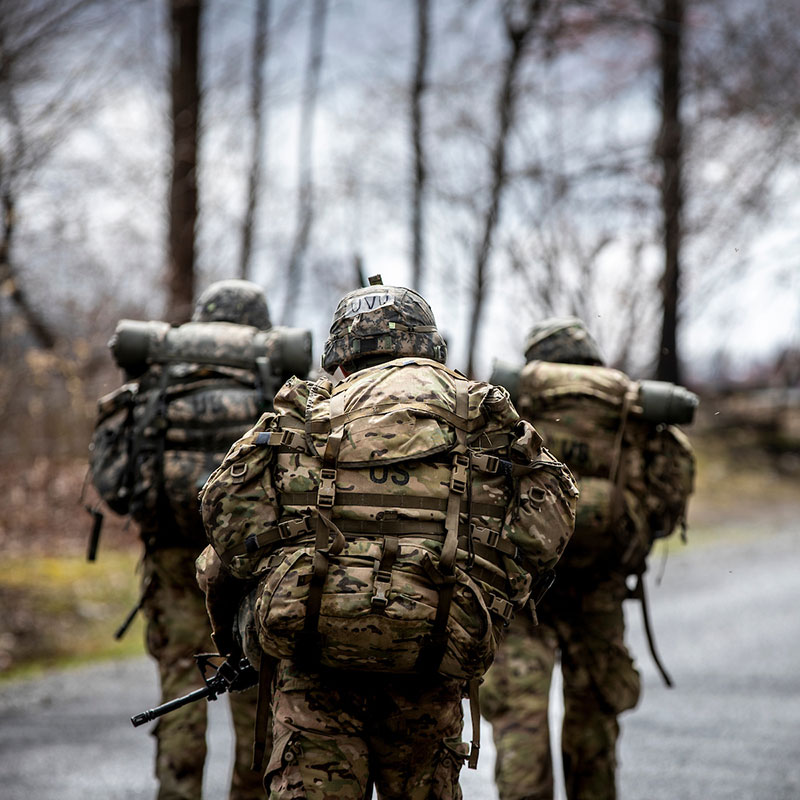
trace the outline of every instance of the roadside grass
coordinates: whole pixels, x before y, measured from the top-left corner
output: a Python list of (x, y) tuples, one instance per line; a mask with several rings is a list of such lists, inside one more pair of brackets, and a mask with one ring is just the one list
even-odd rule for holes
[(0, 607), (4, 608), (0, 628), (0, 681), (33, 675), (46, 669), (80, 664), (91, 661), (132, 656), (144, 653), (142, 620), (139, 614), (121, 641), (114, 640), (114, 633), (138, 600), (137, 550), (102, 551), (97, 562), (89, 563), (80, 555), (21, 557), (6, 558), (0, 578)]

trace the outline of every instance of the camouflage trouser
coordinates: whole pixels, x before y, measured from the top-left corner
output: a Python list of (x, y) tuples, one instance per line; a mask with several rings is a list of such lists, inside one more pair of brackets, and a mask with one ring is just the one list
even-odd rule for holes
[(550, 684), (556, 655), (560, 652), (564, 689), (564, 717), (561, 741), (567, 795), (570, 800), (613, 800), (616, 796), (616, 743), (619, 735), (618, 714), (637, 705), (640, 691), (639, 676), (625, 646), (622, 601), (624, 586), (620, 581), (599, 588), (578, 602), (559, 603), (557, 596), (548, 596), (540, 610), (538, 627), (527, 612), (516, 616), (481, 689), (481, 712), (492, 723), (497, 754), (496, 777), (500, 800), (551, 800), (553, 796), (553, 777), (547, 715)]
[(273, 695), (274, 745), (265, 778), (270, 800), (363, 800), (370, 775), (382, 800), (458, 800), (462, 797), (457, 778), (468, 747), (459, 740), (462, 727), (461, 684), (452, 680), (394, 676), (378, 673), (307, 672), (284, 660), (278, 666)]
[[(194, 560), (197, 554), (192, 549), (175, 547), (152, 550), (145, 555), (143, 583), (144, 600), (143, 609), (147, 619), (146, 643), (148, 651), (158, 662), (161, 688), (161, 703), (182, 695), (204, 685), (193, 657), (195, 653), (213, 651), (209, 623), (203, 596), (196, 584)], [(202, 782), (206, 753), (206, 724), (207, 702), (201, 701), (190, 704), (159, 719), (154, 730), (157, 741), (156, 774), (159, 784), (158, 800), (199, 800), (202, 796)], [(250, 769), (255, 715), (256, 690), (252, 689), (245, 692), (231, 694), (230, 699), (236, 737), (236, 756), (230, 794), (231, 800), (253, 800), (266, 797), (260, 775)]]

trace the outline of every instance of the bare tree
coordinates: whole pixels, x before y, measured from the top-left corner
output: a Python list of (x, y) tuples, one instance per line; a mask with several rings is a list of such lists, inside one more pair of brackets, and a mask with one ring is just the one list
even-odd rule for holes
[(256, 0), (256, 14), (253, 44), (250, 92), (250, 109), (253, 125), (246, 208), (242, 228), (242, 243), (239, 270), (239, 274), (242, 279), (249, 279), (251, 271), (251, 263), (255, 216), (263, 170), (262, 166), (266, 126), (267, 121), (264, 106), (264, 89), (266, 68), (268, 59), (270, 7), (270, 0)]
[[(56, 334), (25, 288), (23, 263), (15, 246), (20, 201), (31, 187), (32, 180), (64, 138), (85, 116), (94, 96), (95, 84), (89, 80), (80, 58), (59, 69), (54, 66), (53, 51), (80, 30), (91, 31), (98, 21), (89, 13), (99, 0), (77, 0), (56, 4), (33, 0), (0, 0), (0, 200), (2, 204), (0, 228), (0, 295), (9, 299), (24, 320), (38, 347), (51, 350), (56, 344)], [(30, 101), (30, 89), (36, 94), (35, 102)]]
[(476, 349), (487, 291), (487, 266), (499, 217), (502, 195), (507, 181), (506, 162), (507, 144), (518, 102), (517, 80), (525, 48), (544, 6), (544, 0), (527, 0), (521, 14), (517, 14), (513, 3), (504, 3), (502, 12), (506, 39), (509, 50), (502, 69), (501, 83), (497, 104), (498, 126), (490, 156), (491, 170), (490, 198), (483, 222), (483, 228), (473, 267), (472, 306), (468, 333), (467, 366), (467, 376), (474, 376)]
[(55, 336), (43, 318), (31, 304), (21, 284), (11, 259), (15, 213), (13, 197), (8, 187), (4, 187), (2, 197), (2, 234), (0, 234), (0, 292), (12, 300), (26, 321), (29, 329), (39, 347), (52, 350), (56, 342)]
[(655, 22), (659, 40), (661, 125), (655, 150), (655, 154), (661, 165), (660, 195), (663, 220), (664, 272), (660, 284), (663, 312), (657, 367), (657, 377), (662, 380), (680, 383), (681, 371), (677, 344), (678, 310), (680, 291), (683, 196), (683, 128), (681, 116), (682, 82), (682, 47), (684, 16), (684, 0), (664, 0), (660, 18)]
[(416, 0), (416, 51), (410, 92), (411, 108), (411, 132), (413, 159), (412, 235), (412, 288), (421, 290), (424, 268), (424, 232), (423, 228), (424, 210), (424, 194), (426, 179), (426, 167), (423, 143), (423, 116), (422, 103), (425, 90), (430, 42), (429, 28), (430, 14), (429, 0)]
[(302, 270), (314, 217), (314, 188), (312, 170), (313, 130), (322, 65), (327, 7), (327, 0), (314, 0), (310, 23), (310, 38), (302, 101), (299, 142), (298, 165), (299, 177), (296, 226), (286, 274), (286, 291), (281, 321), (285, 326), (292, 323), (295, 306), (300, 292), (302, 281)]
[(171, 29), (172, 167), (169, 202), (168, 306), (167, 317), (174, 322), (186, 321), (191, 313), (195, 286), (195, 236), (198, 208), (197, 164), (200, 99), (199, 82), (199, 52), (202, 0), (170, 0)]

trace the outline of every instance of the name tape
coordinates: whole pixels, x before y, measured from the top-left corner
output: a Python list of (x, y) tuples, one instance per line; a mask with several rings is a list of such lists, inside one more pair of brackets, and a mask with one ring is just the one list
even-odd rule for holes
[(375, 291), (377, 292), (367, 294), (348, 300), (347, 306), (344, 315), (345, 318), (350, 318), (355, 316), (382, 308), (394, 305), (394, 297), (385, 291)]

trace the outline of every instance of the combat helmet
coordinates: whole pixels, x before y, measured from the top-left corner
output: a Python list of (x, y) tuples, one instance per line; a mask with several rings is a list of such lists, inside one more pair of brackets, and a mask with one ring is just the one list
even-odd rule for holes
[(534, 326), (528, 335), (525, 345), (525, 357), (528, 362), (535, 360), (554, 362), (601, 366), (604, 362), (597, 344), (580, 319), (576, 317), (554, 318), (544, 319)]
[(213, 322), (224, 321), (253, 326), (261, 330), (270, 329), (271, 323), (265, 293), (261, 287), (250, 281), (231, 279), (214, 282), (198, 298), (192, 318), (193, 322)]
[(370, 285), (351, 292), (344, 296), (337, 306), (324, 349), (321, 367), (331, 374), (339, 366), (347, 364), (359, 364), (405, 356), (415, 356), (429, 358), (444, 364), (447, 348), (443, 338), (438, 331), (433, 313), (427, 302), (416, 292), (407, 288), (381, 285), (380, 276), (370, 277)]

